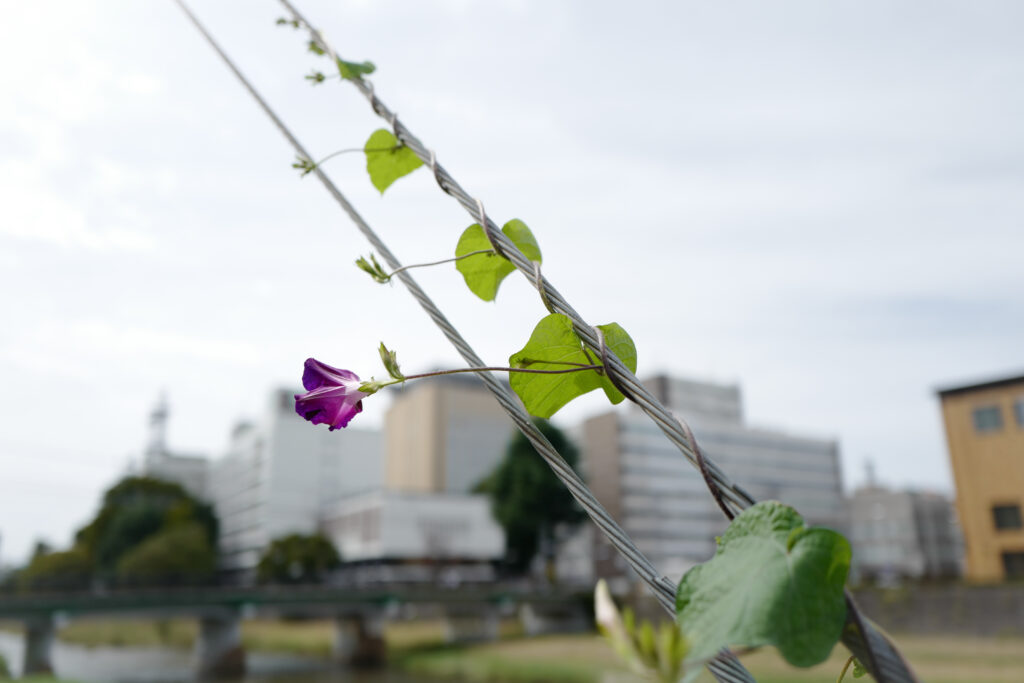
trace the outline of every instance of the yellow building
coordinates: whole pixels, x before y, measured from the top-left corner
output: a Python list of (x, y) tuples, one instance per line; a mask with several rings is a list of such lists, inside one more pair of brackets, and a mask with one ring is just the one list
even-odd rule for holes
[(956, 487), (957, 506), (965, 542), (967, 580), (987, 582), (1024, 578), (1024, 441), (1024, 375), (938, 390)]
[(452, 375), (411, 383), (398, 391), (385, 419), (385, 488), (394, 491), (429, 493), (462, 493), (470, 490), (493, 471), (500, 461), (515, 429), (503, 410), (478, 378), (467, 375)]

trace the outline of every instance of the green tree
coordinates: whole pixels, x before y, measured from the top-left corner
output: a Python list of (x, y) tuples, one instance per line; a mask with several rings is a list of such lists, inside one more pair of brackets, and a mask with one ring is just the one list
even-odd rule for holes
[(148, 477), (126, 477), (105, 493), (100, 509), (93, 521), (79, 531), (76, 537), (77, 544), (87, 551), (98, 575), (106, 578), (117, 574), (121, 559), (145, 541), (170, 529), (195, 522), (203, 528), (208, 546), (216, 548), (218, 533), (218, 523), (211, 506), (195, 499), (178, 484)]
[(156, 585), (160, 586), (203, 583), (214, 575), (216, 568), (216, 550), (210, 541), (208, 531), (201, 522), (193, 520), (173, 525), (151, 536), (123, 554), (116, 564), (116, 575), (119, 583), (131, 585)]
[(331, 541), (321, 534), (305, 535), (293, 534), (274, 540), (264, 552), (257, 567), (258, 580), (262, 583), (302, 583), (322, 581), (330, 570), (340, 565), (341, 558)]
[(88, 553), (79, 545), (67, 551), (49, 552), (35, 552), (29, 564), (17, 573), (18, 586), (21, 590), (38, 591), (84, 590), (90, 586), (92, 574), (92, 565)]
[[(553, 551), (555, 527), (561, 524), (576, 524), (584, 518), (584, 514), (568, 491), (522, 433), (517, 431), (507, 446), (504, 457), (492, 474), (478, 484), (475, 490), (490, 495), (493, 515), (506, 533), (506, 559), (512, 567), (518, 570), (526, 569), (542, 545), (549, 552)], [(578, 450), (560, 429), (541, 419), (534, 419), (535, 424), (574, 469), (578, 461)]]

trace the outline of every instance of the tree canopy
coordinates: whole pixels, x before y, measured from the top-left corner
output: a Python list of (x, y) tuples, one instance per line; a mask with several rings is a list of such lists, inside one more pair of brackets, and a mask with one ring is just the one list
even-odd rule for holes
[[(543, 543), (549, 548), (553, 545), (555, 527), (561, 524), (576, 524), (584, 518), (584, 514), (569, 492), (523, 434), (517, 431), (507, 446), (504, 457), (492, 474), (478, 484), (475, 490), (490, 495), (492, 502), (492, 513), (506, 533), (506, 559), (512, 567), (521, 570), (527, 568)], [(561, 430), (542, 419), (534, 419), (535, 424), (570, 465), (575, 468), (579, 457), (578, 450)]]
[(330, 571), (340, 565), (341, 558), (331, 541), (321, 534), (304, 535), (292, 534), (273, 541), (265, 550), (259, 562), (257, 570), (258, 580), (262, 583), (305, 583), (322, 581)]

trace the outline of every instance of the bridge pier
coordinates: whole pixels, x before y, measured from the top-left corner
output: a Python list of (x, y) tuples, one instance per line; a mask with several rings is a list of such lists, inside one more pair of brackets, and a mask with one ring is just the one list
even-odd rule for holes
[(459, 643), (498, 640), (499, 634), (499, 613), (497, 608), (491, 607), (484, 607), (473, 610), (467, 609), (449, 609), (446, 614), (444, 622), (444, 637), (446, 643)]
[(384, 638), (384, 612), (373, 612), (339, 617), (335, 618), (335, 636), (332, 653), (335, 660), (346, 665), (354, 667), (375, 667), (384, 665), (386, 657), (386, 644)]
[(584, 609), (581, 605), (572, 604), (549, 606), (545, 609), (541, 609), (529, 603), (523, 603), (519, 609), (519, 618), (524, 634), (530, 636), (558, 633), (568, 633), (585, 631), (591, 627)]
[(24, 622), (24, 652), (22, 672), (22, 676), (38, 674), (53, 674), (52, 651), (55, 636), (55, 623), (52, 615), (33, 617)]
[(240, 675), (245, 673), (245, 653), (242, 646), (240, 630), (240, 615), (234, 610), (215, 614), (202, 615), (199, 620), (199, 632), (195, 647), (194, 655), (197, 672), (201, 677), (211, 677)]

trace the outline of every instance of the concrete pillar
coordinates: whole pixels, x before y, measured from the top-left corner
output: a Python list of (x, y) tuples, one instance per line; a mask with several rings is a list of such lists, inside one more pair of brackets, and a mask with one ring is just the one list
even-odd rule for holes
[(335, 660), (352, 667), (371, 667), (384, 666), (386, 659), (386, 643), (384, 639), (384, 616), (382, 612), (372, 612), (355, 615), (350, 615), (336, 618), (335, 636), (332, 653)]
[(53, 617), (48, 615), (33, 618), (25, 621), (24, 652), (22, 672), (23, 676), (38, 674), (53, 674), (52, 659), (52, 649), (55, 636), (55, 626)]
[(532, 636), (556, 633), (565, 633), (585, 631), (591, 627), (584, 609), (581, 605), (559, 605), (540, 608), (525, 602), (519, 609), (519, 617), (524, 635)]
[(199, 618), (200, 627), (194, 653), (195, 663), (198, 674), (205, 677), (214, 676), (229, 676), (245, 674), (245, 653), (241, 642), (239, 613), (226, 611), (215, 615), (206, 615)]
[(446, 643), (461, 643), (498, 640), (499, 635), (499, 628), (500, 622), (497, 608), (491, 607), (481, 607), (474, 610), (458, 610), (450, 609), (446, 614), (444, 622), (444, 637)]

